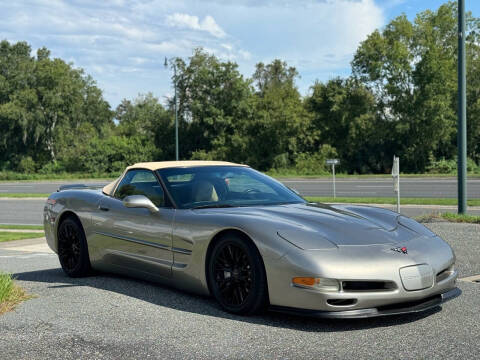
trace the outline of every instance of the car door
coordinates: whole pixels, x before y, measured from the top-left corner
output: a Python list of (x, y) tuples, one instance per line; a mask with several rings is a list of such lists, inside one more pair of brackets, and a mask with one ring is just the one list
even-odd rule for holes
[[(135, 169), (127, 172), (117, 187), (113, 196), (106, 196), (99, 202), (97, 210), (92, 217), (95, 232), (89, 244), (91, 261), (94, 267), (105, 268), (116, 271), (131, 273), (142, 276), (146, 275), (166, 278), (171, 277), (173, 259), (172, 250), (172, 229), (175, 213), (175, 209), (166, 205), (164, 193), (161, 185), (151, 170)], [(121, 200), (130, 195), (143, 195), (147, 197), (159, 208), (159, 212), (152, 212), (145, 208), (126, 208)]]

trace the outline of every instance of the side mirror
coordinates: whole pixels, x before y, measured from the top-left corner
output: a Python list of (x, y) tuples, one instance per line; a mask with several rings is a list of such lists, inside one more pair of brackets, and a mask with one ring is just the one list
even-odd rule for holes
[(123, 205), (128, 208), (145, 208), (149, 210), (150, 212), (154, 213), (159, 211), (159, 209), (154, 205), (150, 199), (143, 195), (130, 195), (132, 196), (128, 196), (123, 199)]

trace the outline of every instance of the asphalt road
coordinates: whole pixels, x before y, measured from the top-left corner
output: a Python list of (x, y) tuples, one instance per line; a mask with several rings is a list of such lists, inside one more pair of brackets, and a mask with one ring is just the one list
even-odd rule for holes
[[(23, 199), (10, 199), (0, 198), (0, 224), (24, 224), (41, 225), (43, 222), (43, 210), (45, 202), (45, 199), (37, 199), (33, 198)], [(401, 213), (408, 216), (413, 217), (428, 214), (434, 212), (456, 212), (456, 206), (409, 206), (401, 206)], [(474, 215), (480, 215), (480, 210), (469, 210), (468, 213)], [(395, 211), (395, 205), (385, 205), (384, 207)]]
[[(405, 197), (428, 198), (457, 198), (457, 181), (451, 178), (447, 179), (433, 178), (401, 178), (400, 186), (401, 196)], [(343, 197), (392, 197), (396, 196), (393, 190), (393, 180), (390, 178), (378, 178), (374, 179), (336, 179), (336, 196)], [(328, 179), (307, 180), (303, 179), (289, 180), (282, 180), (282, 182), (288, 186), (297, 189), (303, 196), (333, 196), (333, 181)], [(468, 181), (467, 186), (467, 196), (470, 198), (480, 198), (480, 179), (473, 179)]]
[[(480, 284), (459, 281), (458, 285), (464, 293), (460, 297), (438, 308), (422, 314), (358, 320), (319, 320), (274, 313), (251, 317), (234, 316), (221, 311), (213, 300), (193, 295), (155, 284), (104, 274), (88, 278), (76, 279), (67, 278), (60, 269), (56, 256), (40, 248), (25, 246), (21, 249), (3, 249), (0, 244), (0, 270), (13, 273), (19, 284), (36, 297), (23, 303), (14, 311), (0, 316), (0, 359), (48, 359), (52, 358), (71, 359), (85, 358), (98, 359), (220, 359), (387, 359), (478, 359), (480, 352), (478, 344), (480, 336)], [(457, 267), (462, 277), (480, 273), (480, 225), (437, 223), (429, 226), (452, 245), (457, 255)]]
[[(412, 197), (457, 198), (457, 181), (453, 178), (402, 178), (400, 188), (402, 197)], [(392, 197), (396, 195), (393, 192), (393, 182), (391, 178), (363, 178), (359, 179), (337, 179), (336, 184), (336, 195), (342, 197)], [(333, 190), (332, 179), (282, 179), (282, 182), (291, 187), (297, 189), (303, 196), (333, 196)], [(71, 182), (0, 182), (0, 193), (51, 193), (57, 190), (60, 185), (71, 183)], [(468, 198), (480, 198), (480, 179), (470, 179), (467, 184), (467, 192)], [(97, 182), (81, 181), (84, 183), (95, 184), (100, 184)]]
[[(45, 199), (0, 199), (0, 223), (7, 224), (41, 224)], [(403, 197), (456, 197), (456, 180), (449, 178), (404, 178), (401, 183), (401, 193)], [(336, 184), (337, 196), (356, 197), (393, 197), (391, 179), (374, 178), (372, 179), (339, 179)], [(55, 191), (62, 185), (72, 183), (67, 181), (59, 181), (55, 182), (0, 182), (0, 193), (50, 193)], [(332, 196), (332, 182), (327, 179), (284, 179), (283, 181), (286, 185), (296, 189), (304, 196)], [(437, 207), (403, 206), (401, 212), (406, 215), (413, 217), (433, 212), (443, 211), (456, 212), (456, 207), (445, 208)], [(480, 198), (480, 179), (471, 179), (468, 183), (468, 198)], [(469, 214), (480, 215), (480, 210), (470, 210)], [(84, 183), (102, 185), (97, 182), (91, 182), (85, 181)], [(395, 206), (385, 206), (393, 211)]]

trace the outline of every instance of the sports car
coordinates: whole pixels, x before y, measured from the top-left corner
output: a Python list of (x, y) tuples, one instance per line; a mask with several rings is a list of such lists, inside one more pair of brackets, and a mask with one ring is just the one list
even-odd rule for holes
[(44, 208), (44, 227), (48, 244), (58, 255), (61, 266), (68, 276), (79, 277), (102, 271), (118, 273), (162, 283), (199, 294), (212, 295), (223, 309), (231, 313), (249, 315), (268, 309), (312, 316), (346, 318), (367, 317), (425, 311), (459, 295), (456, 285), (455, 255), (447, 243), (427, 228), (413, 220), (396, 212), (370, 206), (334, 205), (308, 202), (283, 184), (245, 165), (223, 162), (203, 161), (142, 162), (128, 167), (118, 179), (103, 187), (80, 185), (63, 186), (49, 197)]

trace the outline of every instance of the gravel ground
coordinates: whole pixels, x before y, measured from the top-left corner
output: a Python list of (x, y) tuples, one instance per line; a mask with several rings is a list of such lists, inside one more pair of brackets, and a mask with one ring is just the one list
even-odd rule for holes
[[(145, 282), (107, 275), (78, 279), (66, 278), (60, 269), (56, 256), (45, 253), (29, 253), (0, 249), (0, 269), (14, 273), (19, 284), (37, 297), (20, 305), (16, 310), (0, 317), (0, 359), (90, 358), (94, 359), (143, 358), (182, 359), (242, 358), (251, 359), (319, 359), (323, 358), (386, 359), (443, 359), (447, 358), (476, 359), (480, 358), (480, 284), (458, 281), (463, 295), (439, 308), (422, 314), (358, 320), (323, 320), (302, 318), (274, 313), (253, 317), (238, 317), (222, 312), (212, 300)], [(428, 225), (455, 248), (460, 277), (480, 274), (480, 225), (436, 223)]]

